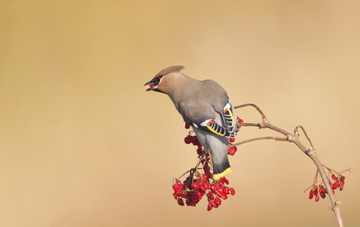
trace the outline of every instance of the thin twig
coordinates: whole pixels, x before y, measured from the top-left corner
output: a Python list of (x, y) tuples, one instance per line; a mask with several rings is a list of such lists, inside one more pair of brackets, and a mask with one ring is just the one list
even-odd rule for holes
[(255, 141), (260, 140), (264, 140), (269, 139), (281, 141), (288, 141), (288, 139), (286, 138), (277, 137), (265, 136), (267, 137), (262, 137), (254, 138), (246, 140), (236, 143), (235, 143), (230, 146), (234, 147), (232, 146), (238, 146), (246, 143)]
[(244, 107), (248, 106), (252, 106), (257, 109), (257, 110), (262, 116), (262, 118), (266, 118), (266, 117), (265, 115), (257, 105), (250, 103), (246, 104), (240, 105), (234, 107), (235, 109)]
[(298, 128), (301, 128), (304, 133), (304, 134), (309, 142), (311, 146), (311, 147), (315, 148), (314, 147), (312, 143), (305, 130), (305, 129), (301, 126), (300, 125), (296, 127), (294, 131), (294, 135), (299, 134), (298, 132)]

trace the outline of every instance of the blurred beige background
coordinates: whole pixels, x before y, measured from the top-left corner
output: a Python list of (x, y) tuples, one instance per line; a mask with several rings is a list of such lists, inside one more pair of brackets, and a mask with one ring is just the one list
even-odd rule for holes
[[(179, 207), (172, 196), (171, 181), (196, 164), (196, 152), (194, 147), (184, 144), (183, 139), (187, 134), (182, 119), (167, 96), (152, 92), (146, 92), (143, 84), (164, 68), (176, 64), (185, 65), (184, 73), (198, 79), (214, 79), (224, 87), (235, 105), (252, 102), (260, 106), (273, 124), (290, 131), (299, 123), (306, 128), (323, 163), (339, 171), (351, 167), (356, 167), (352, 174), (347, 173), (344, 192), (335, 192), (342, 205), (341, 212), (347, 226), (359, 226), (360, 184), (358, 170), (360, 162), (359, 140), (360, 28), (360, 1), (163, 1), (5, 1), (0, 4), (0, 226), (8, 227), (27, 226), (200, 226), (337, 226), (328, 200), (310, 201), (303, 192), (312, 182), (316, 170), (314, 164), (293, 144), (271, 141), (262, 141), (241, 146), (235, 156), (230, 158), (233, 170), (229, 177), (230, 185), (236, 189), (236, 195), (223, 202), (220, 208), (207, 212), (205, 199), (195, 207)], [(262, 135), (277, 135), (270, 132), (247, 128), (240, 131), (236, 141)], [(260, 118), (254, 110), (245, 109), (237, 112), (247, 122), (259, 122)]]

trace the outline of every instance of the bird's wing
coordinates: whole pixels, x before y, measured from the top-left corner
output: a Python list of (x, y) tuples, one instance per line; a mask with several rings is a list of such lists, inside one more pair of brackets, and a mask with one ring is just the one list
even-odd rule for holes
[(229, 138), (234, 137), (234, 128), (236, 124), (236, 114), (230, 102), (226, 92), (219, 84), (212, 80), (199, 81), (200, 85), (196, 83), (196, 87), (187, 87), (185, 94), (187, 95), (185, 101), (179, 103), (178, 109), (186, 122), (199, 129), (211, 132), (217, 135), (227, 137)]
[(204, 130), (209, 131), (217, 135), (222, 136), (229, 138), (233, 138), (235, 135), (234, 131), (235, 123), (235, 116), (233, 113), (233, 109), (230, 102), (228, 102), (222, 109), (221, 111), (216, 111), (215, 107), (214, 110), (218, 116), (214, 118), (200, 119), (196, 122), (192, 122), (193, 126), (197, 127), (200, 129)]

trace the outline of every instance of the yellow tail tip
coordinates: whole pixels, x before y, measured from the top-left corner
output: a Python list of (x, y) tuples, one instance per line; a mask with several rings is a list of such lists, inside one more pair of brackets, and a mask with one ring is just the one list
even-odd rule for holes
[(213, 177), (214, 180), (218, 180), (223, 177), (227, 175), (231, 172), (231, 167), (228, 168), (224, 171), (222, 173), (214, 174)]

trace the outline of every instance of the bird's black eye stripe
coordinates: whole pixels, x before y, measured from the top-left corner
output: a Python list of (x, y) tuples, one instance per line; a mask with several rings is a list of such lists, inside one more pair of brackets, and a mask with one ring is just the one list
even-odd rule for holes
[(160, 77), (157, 77), (154, 81), (157, 86), (160, 82), (162, 77), (163, 76), (158, 76)]

